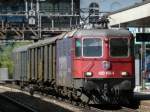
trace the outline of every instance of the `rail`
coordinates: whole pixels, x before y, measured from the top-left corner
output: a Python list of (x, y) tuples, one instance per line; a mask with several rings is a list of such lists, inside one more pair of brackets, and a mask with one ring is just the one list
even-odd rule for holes
[(29, 112), (38, 112), (38, 111), (33, 109), (30, 107), (19, 102), (14, 99), (2, 94), (0, 94), (0, 96), (4, 98), (12, 103), (16, 105)]
[(126, 107), (122, 107), (121, 110), (121, 112), (137, 112), (139, 111)]

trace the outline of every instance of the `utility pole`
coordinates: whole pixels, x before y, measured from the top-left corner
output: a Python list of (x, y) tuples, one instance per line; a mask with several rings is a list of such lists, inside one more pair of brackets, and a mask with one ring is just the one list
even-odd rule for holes
[(28, 18), (28, 2), (29, 1), (25, 0), (25, 13), (27, 20)]
[(71, 0), (71, 13), (73, 16), (74, 12), (74, 0)]
[(41, 17), (40, 13), (39, 0), (36, 0), (36, 11), (38, 24), (38, 38), (41, 38)]
[(33, 9), (33, 0), (31, 0), (31, 5), (30, 3), (31, 9), (32, 11)]
[(70, 24), (70, 29), (72, 26), (72, 20), (74, 13), (74, 0), (71, 0), (71, 11)]

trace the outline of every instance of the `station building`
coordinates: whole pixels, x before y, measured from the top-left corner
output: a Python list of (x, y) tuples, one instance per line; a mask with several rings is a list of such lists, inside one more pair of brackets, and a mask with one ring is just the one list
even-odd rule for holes
[(73, 28), (79, 27), (79, 26), (83, 21), (87, 23), (89, 23), (96, 22), (99, 17), (102, 13), (109, 13), (116, 10), (121, 9), (127, 6), (134, 5), (134, 4), (142, 2), (142, 0), (89, 0), (6, 0), (1, 0), (0, 3), (0, 39), (6, 39), (6, 34), (11, 37), (14, 36), (20, 39), (29, 39), (26, 37), (32, 37), (33, 39), (37, 38), (41, 38), (45, 36), (50, 36), (49, 33), (51, 34), (55, 32), (60, 33), (58, 32), (67, 31)]
[(41, 27), (46, 28), (51, 28), (55, 27), (59, 28), (63, 27), (71, 27), (71, 25), (73, 25), (77, 24), (78, 20), (77, 15), (79, 15), (79, 0), (72, 0), (74, 1), (68, 0), (23, 0), (8, 0), (4, 2), (1, 2), (0, 5), (0, 13), (1, 13), (0, 17), (1, 25), (6, 24), (4, 23), (11, 25), (21, 25), (21, 23), (24, 23), (24, 25), (28, 25), (35, 26), (38, 24), (39, 26), (39, 21), (42, 23)]

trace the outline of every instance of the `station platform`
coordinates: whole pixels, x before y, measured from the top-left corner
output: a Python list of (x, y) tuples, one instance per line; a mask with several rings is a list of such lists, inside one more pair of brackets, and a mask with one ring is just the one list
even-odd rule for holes
[(138, 100), (139, 106), (139, 111), (142, 112), (150, 112), (150, 89), (148, 88), (143, 88), (139, 86), (140, 87), (136, 87), (134, 91), (134, 97), (136, 100), (137, 102)]

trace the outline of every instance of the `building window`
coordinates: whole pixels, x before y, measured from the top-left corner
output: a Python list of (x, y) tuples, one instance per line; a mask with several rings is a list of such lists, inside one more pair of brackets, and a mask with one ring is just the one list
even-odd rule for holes
[(91, 3), (89, 6), (89, 23), (96, 23), (99, 18), (99, 7), (98, 3)]

